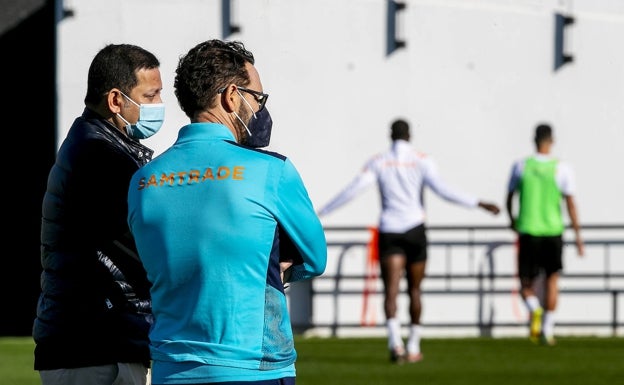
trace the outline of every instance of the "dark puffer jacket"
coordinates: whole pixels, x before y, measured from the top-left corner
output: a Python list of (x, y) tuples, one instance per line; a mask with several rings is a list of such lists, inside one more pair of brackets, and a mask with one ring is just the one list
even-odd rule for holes
[(149, 367), (150, 361), (148, 335), (151, 319), (150, 285), (145, 272), (136, 254), (136, 248), (127, 224), (127, 195), (130, 178), (139, 167), (152, 159), (153, 151), (127, 136), (89, 109), (85, 109), (82, 115), (75, 120), (58, 152), (56, 161), (50, 171), (42, 206), (41, 245), (42, 287), (33, 328), (33, 337), (36, 343), (34, 370), (43, 370), (101, 365), (119, 362), (140, 362)]

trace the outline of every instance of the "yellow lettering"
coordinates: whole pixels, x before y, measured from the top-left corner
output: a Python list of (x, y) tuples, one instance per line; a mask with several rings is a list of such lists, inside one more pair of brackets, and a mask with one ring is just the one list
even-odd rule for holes
[(210, 167), (207, 167), (205, 171), (202, 180), (202, 182), (208, 179), (214, 180), (214, 176)]
[(138, 186), (139, 184), (138, 190), (143, 190), (141, 189), (145, 188), (145, 177), (141, 177), (138, 183)]
[(232, 179), (237, 180), (242, 180), (244, 179), (243, 176), (244, 167), (242, 166), (235, 166), (234, 169), (232, 176)]
[(199, 170), (191, 170), (189, 174), (189, 177), (188, 184), (190, 184), (193, 182), (199, 183), (199, 177), (200, 173)]
[[(151, 187), (157, 187), (167, 185), (171, 186), (175, 185), (177, 180), (177, 185), (191, 184), (203, 182), (207, 180), (215, 181), (215, 175), (213, 172), (213, 168), (207, 166), (202, 175), (200, 170), (181, 171), (161, 174), (159, 179), (157, 179), (155, 174), (150, 175), (149, 178), (143, 177), (138, 180), (138, 190), (142, 190)], [(229, 178), (233, 180), (244, 180), (244, 176), (245, 166), (234, 166), (231, 168), (227, 166), (221, 166), (217, 168), (216, 175), (216, 180), (225, 180)]]
[(220, 180), (226, 179), (228, 178), (230, 174), (230, 170), (228, 167), (224, 166), (220, 166), (218, 169), (217, 174), (217, 179)]
[(148, 187), (153, 186), (157, 186), (156, 178), (155, 175), (151, 175), (147, 183)]
[(162, 173), (164, 174), (161, 174), (160, 182), (160, 186), (165, 185), (163, 184), (168, 183), (169, 185), (173, 185), (174, 183), (174, 175), (175, 174), (171, 173), (169, 175)]

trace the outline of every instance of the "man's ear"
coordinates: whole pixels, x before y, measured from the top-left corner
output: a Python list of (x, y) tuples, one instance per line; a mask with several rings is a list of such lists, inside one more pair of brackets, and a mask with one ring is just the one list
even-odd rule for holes
[(124, 103), (123, 96), (118, 88), (113, 88), (108, 92), (106, 97), (107, 101), (107, 105), (110, 112), (114, 114), (120, 113), (121, 109), (121, 104)]
[(220, 95), (221, 96), (220, 101), (224, 109), (227, 113), (231, 113), (238, 110), (238, 105), (236, 91), (237, 87), (233, 84), (229, 84)]

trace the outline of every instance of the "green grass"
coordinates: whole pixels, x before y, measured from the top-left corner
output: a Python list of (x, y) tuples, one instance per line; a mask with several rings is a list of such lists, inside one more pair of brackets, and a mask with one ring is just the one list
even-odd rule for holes
[[(525, 338), (508, 338), (424, 339), (421, 344), (425, 359), (419, 363), (398, 365), (390, 363), (385, 338), (305, 338), (298, 336), (295, 341), (299, 357), (297, 364), (297, 385), (543, 385), (609, 385), (624, 384), (624, 338), (560, 337), (556, 346), (551, 347), (534, 345)], [(33, 347), (32, 339), (27, 337), (0, 337), (0, 385), (40, 385), (38, 374), (32, 369)]]
[(34, 343), (31, 337), (0, 337), (0, 384), (7, 385), (40, 385), (39, 373), (33, 370), (33, 355)]
[(370, 385), (537, 385), (557, 385), (624, 384), (624, 338), (559, 338), (556, 346), (544, 346), (532, 344), (528, 339), (503, 339), (481, 338), (459, 339), (424, 339), (421, 344), (424, 360), (414, 364), (397, 365), (390, 362), (385, 339), (296, 339), (296, 346), (299, 356), (297, 364), (297, 385), (342, 385), (347, 384)]

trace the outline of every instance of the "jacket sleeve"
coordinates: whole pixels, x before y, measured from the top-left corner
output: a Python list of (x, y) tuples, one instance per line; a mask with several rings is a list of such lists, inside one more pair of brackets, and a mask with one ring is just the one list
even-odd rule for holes
[(292, 268), (289, 282), (308, 279), (321, 275), (325, 271), (327, 260), (327, 247), (325, 235), (321, 222), (316, 214), (304, 184), (298, 172), (290, 161), (286, 158), (277, 193), (277, 218), (282, 234), (288, 237), (288, 244), (292, 243), (291, 247), (287, 247), (283, 251), (291, 253), (298, 253), (298, 255), (284, 255), (281, 259), (293, 259), (295, 263)]
[(341, 191), (333, 198), (321, 208), (318, 211), (319, 216), (324, 216), (344, 205), (353, 199), (369, 187), (377, 180), (375, 174), (370, 167), (367, 166)]
[(428, 186), (439, 196), (447, 201), (467, 207), (476, 208), (480, 202), (476, 197), (461, 191), (449, 185), (439, 174), (435, 163), (430, 157), (428, 160), (423, 162), (424, 167), (424, 183)]

